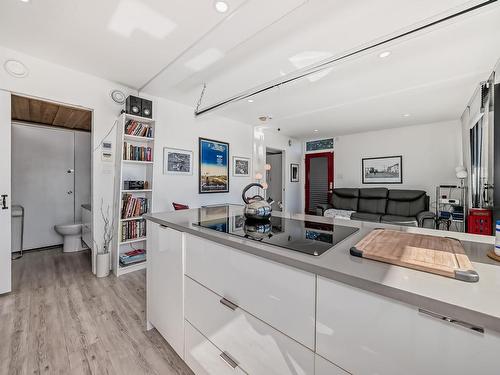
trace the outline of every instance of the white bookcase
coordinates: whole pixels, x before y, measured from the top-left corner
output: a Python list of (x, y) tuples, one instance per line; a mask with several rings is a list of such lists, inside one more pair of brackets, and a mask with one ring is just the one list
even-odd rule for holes
[[(154, 147), (155, 125), (155, 120), (127, 114), (122, 114), (118, 119), (116, 137), (115, 174), (114, 201), (113, 216), (114, 214), (114, 234), (112, 248), (112, 266), (114, 274), (118, 276), (145, 268), (147, 263), (145, 262), (124, 266), (120, 265), (119, 255), (126, 252), (137, 249), (146, 249), (147, 236), (137, 238), (127, 239), (122, 239), (122, 224), (126, 222), (143, 222), (146, 226), (143, 216), (127, 218), (122, 218), (123, 199), (126, 194), (130, 194), (135, 198), (147, 198), (150, 213), (153, 206), (152, 194), (153, 186)], [(152, 161), (125, 160), (124, 155), (124, 143), (126, 142), (127, 146), (150, 147), (151, 151)], [(153, 137), (144, 137), (125, 134), (125, 126), (131, 120), (150, 126), (153, 130)], [(125, 190), (123, 182), (127, 180), (140, 181), (147, 181), (148, 185), (147, 189), (139, 190)]]

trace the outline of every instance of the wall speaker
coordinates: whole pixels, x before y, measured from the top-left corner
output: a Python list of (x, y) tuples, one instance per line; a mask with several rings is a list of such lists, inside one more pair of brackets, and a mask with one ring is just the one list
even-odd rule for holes
[(131, 95), (127, 97), (126, 102), (126, 107), (125, 109), (126, 113), (134, 115), (141, 116), (142, 110), (142, 99), (138, 97)]
[(152, 118), (152, 101), (146, 99), (142, 99), (142, 117), (151, 118)]

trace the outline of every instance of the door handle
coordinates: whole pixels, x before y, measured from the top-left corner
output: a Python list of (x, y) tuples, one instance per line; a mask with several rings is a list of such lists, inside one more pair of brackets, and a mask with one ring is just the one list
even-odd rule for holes
[(73, 194), (73, 191), (70, 190), (66, 193), (69, 195)]
[(8, 195), (1, 195), (2, 201), (2, 210), (8, 209), (7, 203), (7, 199)]
[(420, 313), (431, 317), (440, 320), (466, 328), (479, 333), (484, 334), (484, 328), (475, 325), (470, 323), (454, 319), (450, 317), (444, 316), (427, 310), (419, 308), (418, 311)]
[(238, 363), (226, 352), (225, 351), (221, 353), (220, 356), (224, 362), (232, 368), (235, 369), (237, 366), (238, 368)]
[(225, 298), (222, 298), (219, 302), (228, 308), (234, 311), (238, 308), (238, 305), (235, 304)]

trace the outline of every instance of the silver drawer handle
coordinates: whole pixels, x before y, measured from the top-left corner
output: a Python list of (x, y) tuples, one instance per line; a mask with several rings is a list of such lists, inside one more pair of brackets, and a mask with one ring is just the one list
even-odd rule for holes
[(238, 307), (239, 306), (235, 304), (225, 298), (222, 298), (220, 301), (220, 303), (232, 310), (235, 311)]
[(222, 352), (220, 355), (220, 356), (224, 361), (227, 364), (234, 369), (238, 366), (238, 363), (226, 352)]
[(444, 316), (427, 310), (421, 309), (419, 307), (419, 313), (427, 315), (434, 318), (458, 325), (465, 328), (472, 330), (476, 332), (484, 334), (484, 328), (475, 325), (462, 321), (456, 320), (450, 317)]

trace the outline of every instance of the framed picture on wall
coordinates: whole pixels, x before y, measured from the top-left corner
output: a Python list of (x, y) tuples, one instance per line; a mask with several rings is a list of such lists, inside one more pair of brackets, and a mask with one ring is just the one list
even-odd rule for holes
[(233, 176), (240, 177), (248, 177), (250, 174), (250, 159), (248, 158), (233, 156)]
[(193, 151), (171, 148), (165, 147), (163, 154), (164, 159), (163, 164), (163, 174), (192, 175), (193, 171)]
[(199, 138), (199, 194), (210, 193), (224, 193), (229, 192), (229, 143), (203, 138)]
[(388, 156), (386, 157), (364, 158), (362, 160), (362, 184), (402, 184), (403, 180), (402, 175), (402, 156)]
[(299, 182), (299, 164), (290, 164), (290, 181), (293, 182)]

